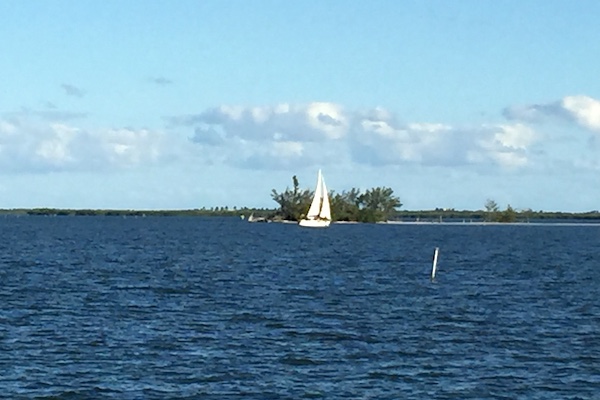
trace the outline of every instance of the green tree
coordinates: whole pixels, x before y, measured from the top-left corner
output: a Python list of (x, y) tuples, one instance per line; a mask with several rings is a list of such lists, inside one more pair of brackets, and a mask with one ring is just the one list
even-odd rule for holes
[(355, 188), (354, 188), (349, 191), (344, 191), (341, 193), (332, 193), (331, 198), (331, 204), (332, 216), (335, 220), (342, 221), (357, 221), (359, 218), (359, 204), (360, 190)]
[(509, 204), (506, 209), (502, 212), (498, 214), (497, 221), (497, 222), (501, 222), (505, 223), (514, 222), (516, 221), (517, 214), (515, 210)]
[(394, 211), (403, 205), (397, 196), (393, 196), (393, 191), (391, 188), (383, 187), (378, 187), (366, 191), (365, 193), (358, 196), (358, 204), (360, 209), (359, 216), (359, 220), (363, 222), (368, 222), (387, 221)]
[(487, 199), (485, 204), (486, 216), (486, 221), (490, 222), (491, 221), (495, 221), (497, 218), (497, 214), (499, 210), (498, 204), (493, 200), (491, 199)]
[(532, 219), (534, 215), (534, 211), (530, 208), (527, 208), (523, 210), (522, 209), (521, 213), (524, 219), (528, 222)]
[(295, 174), (292, 178), (293, 184), (293, 189), (286, 188), (285, 192), (279, 193), (273, 188), (271, 196), (274, 201), (278, 203), (280, 207), (276, 214), (284, 220), (295, 220), (297, 221), (301, 219), (307, 211), (313, 196), (313, 192), (307, 189), (303, 190), (299, 190), (299, 183)]

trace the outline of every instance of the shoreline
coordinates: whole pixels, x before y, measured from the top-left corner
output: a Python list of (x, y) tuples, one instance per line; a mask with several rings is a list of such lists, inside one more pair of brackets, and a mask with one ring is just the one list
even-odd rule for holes
[[(600, 213), (593, 211), (584, 213), (542, 212), (526, 215), (518, 215), (511, 221), (485, 221), (486, 216), (483, 211), (469, 211), (437, 212), (436, 210), (416, 211), (396, 211), (390, 220), (375, 222), (345, 221), (332, 221), (336, 224), (357, 224), (368, 223), (410, 225), (460, 225), (481, 226), (504, 225), (522, 225), (526, 226), (539, 225), (558, 225), (565, 226), (600, 225)], [(0, 217), (21, 217), (34, 216), (57, 217), (101, 216), (112, 217), (170, 217), (237, 218), (243, 220), (252, 214), (263, 221), (248, 221), (251, 222), (266, 222), (297, 223), (297, 221), (284, 221), (273, 216), (276, 210), (240, 208), (236, 209), (209, 209), (153, 210), (114, 209), (87, 209), (19, 208), (17, 209), (0, 209)]]
[(481, 221), (473, 222), (456, 222), (452, 221), (450, 222), (406, 221), (388, 221), (384, 222), (379, 222), (379, 224), (404, 225), (438, 225), (467, 226), (600, 226), (600, 222), (595, 221), (591, 222), (575, 222), (571, 221), (559, 222), (555, 221), (543, 222), (538, 221), (524, 222), (485, 222)]

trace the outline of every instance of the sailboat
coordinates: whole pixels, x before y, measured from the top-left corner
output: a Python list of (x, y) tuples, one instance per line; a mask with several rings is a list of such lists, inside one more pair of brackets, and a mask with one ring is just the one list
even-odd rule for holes
[(267, 222), (267, 219), (263, 217), (254, 217), (253, 213), (252, 212), (248, 218), (248, 222), (252, 223), (261, 222)]
[(300, 220), (299, 225), (305, 227), (328, 227), (331, 222), (331, 215), (330, 204), (327, 189), (320, 169), (319, 168), (317, 182), (313, 199), (305, 219)]

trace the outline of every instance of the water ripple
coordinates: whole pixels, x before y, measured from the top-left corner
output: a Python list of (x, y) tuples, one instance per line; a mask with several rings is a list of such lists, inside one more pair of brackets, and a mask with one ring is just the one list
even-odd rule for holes
[[(335, 398), (394, 399), (398, 398), (449, 399), (584, 399), (596, 397), (600, 386), (600, 341), (599, 236), (598, 227), (334, 225), (327, 230), (304, 230), (288, 224), (247, 224), (234, 219), (77, 217), (68, 218), (4, 218), (0, 257), (0, 387), (7, 398), (68, 399), (93, 398), (120, 399), (200, 398), (205, 399), (246, 398), (264, 399)], [(428, 278), (433, 247), (441, 247), (438, 276), (433, 283)]]

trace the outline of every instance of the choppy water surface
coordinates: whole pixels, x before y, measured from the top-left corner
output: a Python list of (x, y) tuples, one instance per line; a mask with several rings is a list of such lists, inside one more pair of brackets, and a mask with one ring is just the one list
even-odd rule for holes
[[(40, 217), (0, 218), (0, 393), (6, 398), (86, 398), (139, 399), (153, 398), (252, 399), (350, 398), (355, 399), (590, 399), (600, 394), (600, 226), (350, 225), (334, 225), (322, 231), (285, 224), (250, 224), (237, 219), (197, 218)], [(433, 249), (440, 246), (438, 276), (433, 283), (429, 278)]]

